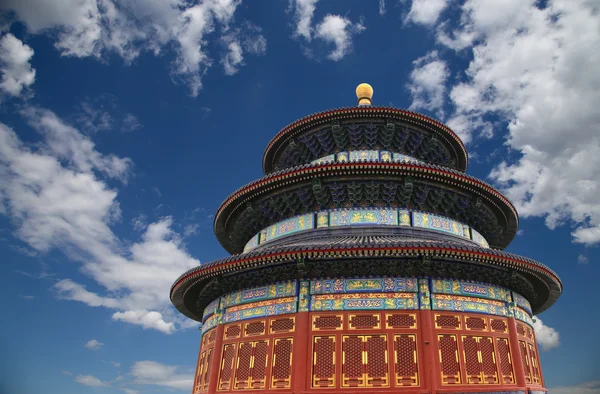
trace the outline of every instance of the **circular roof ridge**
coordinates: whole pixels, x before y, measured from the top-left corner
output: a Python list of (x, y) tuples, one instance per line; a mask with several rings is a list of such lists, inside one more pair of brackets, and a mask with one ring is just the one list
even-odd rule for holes
[(267, 169), (267, 157), (271, 152), (272, 147), (276, 145), (280, 139), (292, 129), (305, 125), (317, 119), (326, 117), (354, 113), (369, 113), (388, 112), (395, 115), (399, 114), (418, 119), (429, 123), (435, 127), (444, 131), (458, 144), (464, 155), (465, 162), (463, 171), (466, 171), (468, 164), (468, 154), (465, 145), (455, 132), (443, 123), (431, 117), (409, 110), (387, 106), (374, 106), (341, 107), (309, 114), (287, 125), (281, 129), (277, 133), (271, 140), (263, 153), (262, 166), (264, 172), (269, 172)]

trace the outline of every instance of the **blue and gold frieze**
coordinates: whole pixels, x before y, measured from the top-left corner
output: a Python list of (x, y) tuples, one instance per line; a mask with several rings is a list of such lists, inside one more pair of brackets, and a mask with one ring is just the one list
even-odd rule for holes
[(298, 312), (308, 312), (310, 309), (309, 301), (310, 302), (310, 281), (300, 281), (299, 285), (298, 308)]
[(311, 213), (303, 215), (294, 217), (275, 224), (270, 226), (266, 230), (266, 241), (270, 241), (283, 236), (291, 234), (296, 232), (314, 228), (314, 215)]
[(311, 162), (311, 164), (327, 164), (335, 162), (335, 154), (333, 154), (323, 157)]
[(417, 227), (440, 231), (448, 233), (459, 236), (464, 236), (463, 229), (463, 224), (450, 219), (439, 216), (426, 213), (416, 212), (412, 212), (412, 226)]
[(347, 163), (349, 160), (349, 153), (344, 151), (345, 152), (340, 152), (336, 154), (336, 161), (340, 163)]
[(379, 158), (381, 162), (391, 162), (393, 159), (392, 153), (388, 151), (384, 150), (381, 150), (379, 156), (380, 156)]
[(245, 246), (243, 250), (244, 253), (251, 251), (259, 245), (260, 237), (260, 232), (253, 237), (248, 242)]
[(406, 210), (400, 210), (398, 211), (399, 225), (402, 226), (411, 226), (411, 224), (410, 211)]
[(394, 278), (384, 277), (382, 278), (368, 278), (346, 279), (330, 279), (312, 280), (310, 284), (310, 291), (312, 295), (321, 294), (344, 293), (373, 292), (373, 291), (390, 292), (418, 292), (418, 284), (416, 278)]
[(471, 234), (471, 238), (473, 241), (486, 248), (489, 248), (489, 245), (486, 239), (479, 233), (475, 230), (471, 228), (470, 230)]
[(418, 297), (417, 293), (344, 293), (342, 294), (319, 294), (311, 296), (310, 307), (311, 311), (327, 311), (350, 310), (387, 310), (400, 309), (411, 310), (418, 309)]
[(471, 281), (452, 280), (444, 279), (432, 279), (432, 289), (433, 293), (448, 294), (470, 296), (498, 300), (505, 302), (511, 302), (510, 290), (497, 286)]
[(508, 310), (505, 302), (494, 300), (463, 296), (443, 294), (432, 294), (432, 309), (437, 310), (468, 312), (490, 314), (504, 316), (508, 316)]
[(358, 151), (353, 151), (349, 152), (350, 163), (351, 162), (368, 161), (372, 162), (379, 161), (379, 151), (375, 150), (362, 150)]
[(317, 215), (317, 228), (320, 228), (329, 227), (329, 212), (318, 212)]
[(323, 164), (337, 162), (342, 163), (366, 161), (373, 162), (384, 162), (407, 163), (413, 164), (422, 163), (422, 161), (410, 156), (403, 154), (395, 153), (385, 150), (361, 150), (357, 151), (343, 151), (336, 154), (328, 155), (312, 161), (311, 164)]
[(429, 286), (429, 279), (423, 278), (418, 278), (419, 294), (419, 309), (424, 310), (431, 310), (431, 296)]
[(208, 316), (214, 314), (218, 308), (219, 306), (220, 298), (217, 298), (217, 299), (208, 304), (206, 308), (205, 308), (203, 312), (203, 316), (202, 320), (204, 321)]
[(212, 315), (206, 319), (202, 325), (202, 333), (204, 333), (220, 324), (221, 322), (221, 317), (223, 317), (219, 314), (214, 314)]
[(419, 163), (420, 161), (410, 156), (398, 153), (393, 153), (393, 162), (400, 163), (409, 163), (413, 164), (415, 163)]
[(295, 313), (297, 312), (297, 297), (286, 297), (286, 298), (270, 300), (244, 305), (239, 305), (234, 307), (228, 308), (223, 317), (223, 322), (228, 323), (247, 319), (284, 314)]
[(344, 209), (330, 212), (330, 227), (357, 225), (398, 225), (398, 221), (397, 210), (391, 209)]
[(529, 313), (528, 313), (524, 310), (518, 307), (514, 307), (513, 310), (514, 316), (515, 318), (528, 324), (533, 327), (533, 320)]
[(224, 308), (256, 301), (292, 296), (296, 296), (296, 291), (297, 285), (296, 281), (287, 281), (289, 282), (284, 282), (256, 288), (247, 289), (237, 292), (227, 294), (221, 297), (221, 307)]
[(529, 302), (526, 298), (515, 292), (512, 292), (513, 299), (515, 303), (519, 308), (523, 309), (528, 312), (529, 315), (532, 315), (532, 310), (531, 306)]

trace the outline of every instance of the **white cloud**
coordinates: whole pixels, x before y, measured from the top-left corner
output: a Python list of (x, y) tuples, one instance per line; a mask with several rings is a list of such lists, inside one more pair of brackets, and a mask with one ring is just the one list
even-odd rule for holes
[(577, 259), (579, 265), (580, 264), (589, 264), (589, 258), (587, 256), (583, 255), (579, 255)]
[(225, 74), (232, 75), (238, 72), (238, 66), (243, 65), (243, 51), (241, 46), (238, 41), (232, 41), (227, 44), (227, 53), (222, 57), (221, 62), (224, 68)]
[(198, 234), (200, 227), (200, 225), (196, 223), (192, 224), (189, 224), (184, 227), (184, 229), (183, 233), (184, 237), (189, 237)]
[(3, 213), (11, 219), (17, 237), (39, 252), (45, 252), (55, 249), (61, 250), (74, 260), (81, 263), (82, 272), (95, 281), (94, 292), (68, 278), (58, 281), (54, 287), (59, 297), (83, 302), (90, 306), (112, 309), (114, 319), (168, 332), (172, 332), (185, 319), (174, 312), (168, 295), (171, 284), (183, 271), (199, 265), (199, 261), (191, 257), (185, 249), (181, 236), (172, 230), (173, 222), (169, 216), (147, 225), (138, 242), (131, 243), (120, 239), (112, 232), (111, 225), (120, 218), (120, 208), (116, 199), (117, 191), (109, 188), (100, 176), (125, 178), (130, 160), (99, 153), (90, 140), (49, 111), (29, 108), (23, 112), (30, 123), (43, 137), (34, 150), (21, 142), (13, 130), (0, 123), (0, 206), (4, 207)]
[(535, 1), (512, 0), (503, 2), (470, 0), (463, 3), (459, 26), (451, 30), (449, 21), (439, 28), (438, 38), (441, 43), (455, 49), (470, 48), (473, 56), (462, 80), (451, 88), (450, 96), (455, 109), (448, 122), (451, 127), (458, 127), (462, 137), (467, 141), (472, 137), (490, 137), (495, 124), (508, 123), (507, 146), (521, 156), (515, 160), (500, 163), (490, 174), (516, 206), (521, 217), (545, 217), (546, 225), (551, 229), (566, 223), (576, 223), (572, 233), (574, 242), (592, 246), (600, 242), (600, 201), (597, 197), (600, 192), (600, 115), (595, 105), (600, 101), (600, 74), (595, 71), (600, 61), (600, 19), (594, 3), (586, 0), (550, 0), (544, 9)]
[(135, 390), (127, 388), (122, 388), (123, 391), (127, 394), (139, 394), (139, 391), (137, 390)]
[(312, 19), (316, 8), (316, 4), (319, 0), (295, 0), (293, 4), (294, 4), (295, 14), (294, 16), (296, 24), (296, 27), (294, 35), (298, 37), (302, 37), (308, 41), (312, 40)]
[(414, 61), (408, 86), (412, 96), (411, 110), (415, 110), (424, 109), (433, 112), (442, 119), (444, 118), (444, 104), (446, 92), (446, 82), (449, 76), (449, 71), (445, 61), (440, 59), (437, 51), (433, 51)]
[(173, 388), (178, 389), (186, 390), (193, 386), (194, 376), (193, 371), (184, 374), (179, 367), (167, 365), (152, 361), (137, 361), (130, 370), (136, 384), (146, 384)]
[(411, 22), (428, 26), (431, 26), (435, 24), (441, 14), (446, 8), (448, 6), (449, 0), (412, 0), (411, 8), (405, 19), (405, 23)]
[(379, 0), (379, 13), (380, 15), (384, 15), (386, 13), (386, 9), (385, 0)]
[(62, 374), (67, 376), (71, 376), (73, 375), (72, 372), (71, 372), (67, 370), (64, 370), (60, 372), (62, 373)]
[(99, 379), (91, 375), (80, 375), (76, 376), (75, 381), (83, 385), (91, 387), (107, 387), (110, 385), (106, 382), (102, 381)]
[(352, 50), (352, 35), (355, 34), (360, 33), (366, 29), (363, 23), (361, 22), (354, 24), (347, 18), (337, 15), (328, 14), (316, 28), (315, 36), (335, 46), (334, 50), (329, 53), (328, 58), (334, 61), (339, 61)]
[(565, 387), (566, 386), (554, 387), (548, 388), (552, 394), (596, 394), (600, 393), (600, 380), (595, 380), (597, 381), (593, 381), (573, 386)]
[(99, 131), (110, 130), (113, 126), (113, 119), (109, 112), (105, 109), (103, 105), (95, 105), (87, 100), (80, 104), (81, 110), (77, 115), (76, 120), (83, 130), (90, 133), (94, 133)]
[(35, 296), (29, 295), (20, 296), (22, 297), (22, 298), (26, 300), (30, 300), (35, 299)]
[(137, 118), (137, 117), (132, 114), (128, 113), (123, 117), (123, 118), (121, 126), (121, 130), (125, 132), (129, 132), (134, 131), (142, 127), (142, 125)]
[(12, 96), (20, 96), (25, 88), (26, 89), (34, 83), (36, 74), (36, 70), (31, 67), (30, 61), (34, 54), (33, 49), (21, 41), (9, 32), (0, 38), (0, 70), (2, 77), (0, 84), (0, 91)]
[(113, 0), (60, 0), (56, 1), (36, 0), (25, 2), (18, 0), (7, 0), (0, 3), (0, 9), (15, 11), (16, 19), (24, 23), (31, 34), (46, 34), (55, 39), (55, 46), (63, 56), (92, 57), (105, 61), (110, 53), (116, 53), (128, 64), (132, 62), (143, 52), (150, 52), (158, 56), (174, 48), (177, 56), (171, 67), (172, 78), (187, 84), (194, 97), (202, 86), (202, 78), (212, 63), (207, 48), (210, 33), (218, 29), (224, 32), (228, 31), (241, 0), (207, 0), (197, 3), (178, 0), (149, 0), (145, 1), (133, 0), (124, 0), (117, 2)]
[(111, 363), (115, 368), (119, 368), (121, 364), (117, 362), (111, 361)]
[(93, 350), (98, 350), (105, 345), (101, 342), (95, 339), (90, 339), (85, 345), (86, 348)]
[(534, 316), (534, 320), (533, 327), (535, 332), (537, 344), (544, 350), (549, 350), (553, 348), (558, 347), (560, 343), (559, 340), (560, 340), (559, 333), (553, 328), (546, 326), (539, 318)]

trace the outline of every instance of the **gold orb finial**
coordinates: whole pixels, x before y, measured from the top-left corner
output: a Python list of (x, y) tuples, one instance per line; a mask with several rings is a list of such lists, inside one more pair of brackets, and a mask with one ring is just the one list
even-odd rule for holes
[(372, 103), (373, 89), (370, 84), (364, 83), (362, 83), (357, 86), (356, 90), (356, 94), (358, 99), (358, 105), (371, 105)]

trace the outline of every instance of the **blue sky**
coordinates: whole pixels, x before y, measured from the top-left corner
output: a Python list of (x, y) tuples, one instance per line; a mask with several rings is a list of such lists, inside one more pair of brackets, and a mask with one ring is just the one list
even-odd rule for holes
[(364, 81), (375, 87), (374, 103), (416, 110), (446, 122), (462, 137), (471, 155), (468, 172), (500, 187), (520, 210), (520, 232), (507, 251), (531, 257), (553, 268), (564, 282), (564, 293), (555, 305), (540, 316), (536, 325), (546, 383), (556, 393), (600, 393), (600, 342), (595, 339), (600, 319), (597, 313), (600, 228), (600, 75), (595, 71), (600, 60), (600, 18), (593, 1), (433, 1), (247, 1), (121, 0), (4, 0), (0, 6), (0, 276), (4, 315), (0, 331), (0, 391), (8, 393), (173, 393), (190, 391), (199, 343), (197, 325), (177, 314), (167, 298), (170, 285), (184, 270), (226, 255), (212, 233), (212, 215), (229, 193), (260, 176), (263, 149), (278, 130), (302, 116), (325, 109), (355, 105), (354, 87)]

